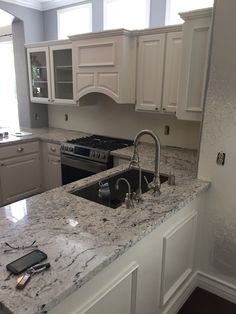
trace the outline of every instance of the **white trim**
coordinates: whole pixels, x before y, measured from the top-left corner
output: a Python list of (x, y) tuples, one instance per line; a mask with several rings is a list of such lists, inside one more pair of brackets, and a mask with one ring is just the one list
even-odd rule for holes
[(175, 294), (167, 305), (161, 312), (163, 314), (170, 314), (177, 313), (192, 293), (197, 287), (201, 288), (214, 294), (231, 302), (236, 304), (236, 286), (228, 283), (225, 281), (200, 271), (196, 271), (177, 291), (177, 293)]
[(199, 271), (197, 274), (197, 286), (223, 298), (227, 300), (236, 304), (236, 286), (228, 283), (225, 281), (218, 278), (214, 276), (212, 276), (203, 272)]
[(64, 6), (86, 1), (87, 0), (54, 0), (42, 2), (39, 1), (41, 0), (3, 0), (3, 2), (6, 2), (21, 6), (27, 7), (33, 9), (44, 11), (52, 9), (57, 8)]
[(31, 0), (3, 0), (3, 2), (6, 2), (11, 3), (17, 5), (26, 7), (38, 10), (42, 10), (42, 5), (39, 1)]

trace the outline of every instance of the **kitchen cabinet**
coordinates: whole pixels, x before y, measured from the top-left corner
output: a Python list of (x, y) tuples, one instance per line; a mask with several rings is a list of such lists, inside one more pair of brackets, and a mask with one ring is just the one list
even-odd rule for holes
[(139, 36), (138, 55), (137, 78), (137, 98), (136, 111), (142, 111), (171, 112), (176, 112), (176, 107), (178, 86), (180, 70), (180, 66), (182, 46), (182, 37), (181, 26), (179, 27), (173, 27), (161, 28), (149, 31), (145, 31), (144, 35)]
[(57, 42), (46, 43), (32, 44), (25, 46), (27, 47), (28, 65), (29, 77), (30, 97), (32, 102), (55, 104), (75, 104), (74, 97), (73, 72), (72, 55), (72, 45), (66, 41), (55, 41)]
[(209, 44), (211, 32), (212, 14), (212, 8), (183, 13), (179, 15), (185, 20), (183, 27), (183, 46), (181, 70), (177, 106), (177, 118), (185, 120), (200, 121), (202, 118), (202, 112), (204, 103), (206, 84), (209, 49)]
[(60, 144), (48, 143), (43, 143), (43, 155), (44, 175), (44, 190), (49, 190), (59, 186), (61, 186), (62, 182), (61, 175), (61, 159), (60, 148)]
[(179, 293), (182, 288), (186, 293), (188, 281), (196, 270), (194, 262), (197, 214), (200, 198), (198, 197), (172, 216), (137, 243), (86, 283), (80, 288), (50, 311), (49, 314), (60, 314), (65, 313), (72, 314), (118, 314), (122, 313), (129, 314), (141, 314), (145, 313), (152, 314), (177, 313), (179, 309), (176, 308), (176, 300), (178, 300), (180, 306), (185, 302), (185, 298), (180, 298)]
[(74, 79), (76, 98), (78, 100), (85, 95), (89, 93), (102, 93), (110, 97), (117, 103), (135, 103), (135, 85), (136, 63), (136, 34), (129, 31), (123, 30), (104, 31), (103, 32), (72, 36), (69, 38), (73, 41), (74, 64), (75, 64)]
[(39, 142), (30, 142), (16, 145), (8, 146), (0, 148), (0, 181), (1, 199), (2, 205), (8, 204), (21, 199), (32, 195), (41, 192), (41, 180), (40, 161)]

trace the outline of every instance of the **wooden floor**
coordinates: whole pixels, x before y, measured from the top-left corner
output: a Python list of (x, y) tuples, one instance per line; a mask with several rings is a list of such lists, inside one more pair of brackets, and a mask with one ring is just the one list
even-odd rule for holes
[(213, 294), (200, 288), (196, 288), (192, 294), (185, 303), (178, 313), (179, 314), (236, 314), (236, 304), (232, 303)]

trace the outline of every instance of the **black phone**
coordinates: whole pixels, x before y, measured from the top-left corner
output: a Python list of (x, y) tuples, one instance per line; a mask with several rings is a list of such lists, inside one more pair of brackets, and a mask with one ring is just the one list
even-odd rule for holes
[(47, 259), (47, 255), (43, 252), (37, 249), (33, 251), (10, 263), (6, 266), (7, 270), (16, 275), (20, 274), (21, 273), (31, 267), (41, 262), (46, 259)]

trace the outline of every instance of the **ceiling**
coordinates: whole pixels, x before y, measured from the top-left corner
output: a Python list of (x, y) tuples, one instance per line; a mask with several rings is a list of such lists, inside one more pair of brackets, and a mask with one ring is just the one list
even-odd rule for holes
[(80, 2), (82, 2), (85, 0), (3, 0), (1, 1), (6, 2), (23, 6), (35, 9), (42, 11), (48, 10), (56, 8), (63, 6), (72, 4)]

